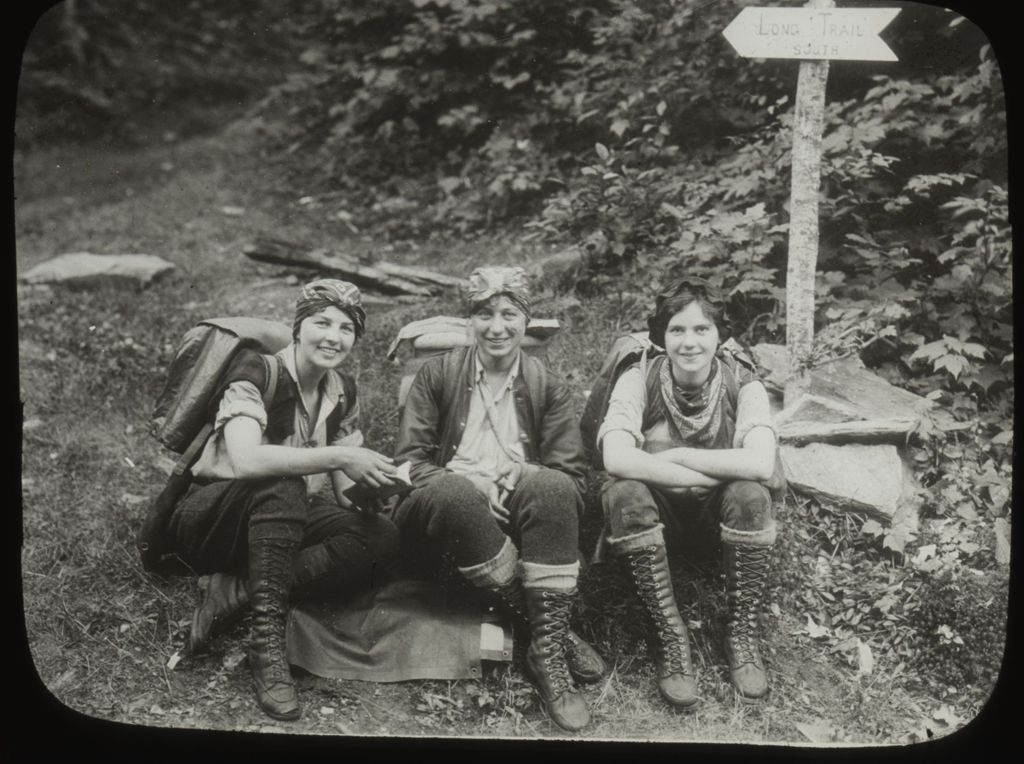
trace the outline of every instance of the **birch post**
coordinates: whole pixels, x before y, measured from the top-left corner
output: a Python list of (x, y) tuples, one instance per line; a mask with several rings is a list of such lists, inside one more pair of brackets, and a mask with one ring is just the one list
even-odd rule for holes
[[(814, 333), (815, 279), (819, 242), (819, 223), (818, 208), (820, 188), (820, 171), (825, 97), (829, 64), (827, 60), (801, 61), (799, 68), (793, 130), (789, 240), (786, 286), (786, 340), (794, 389), (787, 383), (786, 402), (797, 391), (812, 348)], [(834, 0), (810, 0), (806, 7), (826, 8), (834, 7)]]
[(896, 56), (878, 34), (899, 12), (899, 8), (836, 8), (834, 0), (809, 0), (803, 8), (745, 7), (722, 32), (739, 55), (749, 58), (800, 59), (794, 116), (792, 154), (789, 242), (786, 287), (786, 339), (790, 370), (785, 395), (786, 403), (806, 385), (806, 373), (814, 338), (815, 280), (819, 241), (819, 217), (820, 171), (826, 85), (830, 60), (897, 61)]

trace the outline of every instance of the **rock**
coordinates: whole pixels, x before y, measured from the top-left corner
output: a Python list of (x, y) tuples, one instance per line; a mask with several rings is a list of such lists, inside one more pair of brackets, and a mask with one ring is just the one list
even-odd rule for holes
[(572, 246), (544, 258), (529, 268), (529, 273), (538, 283), (555, 291), (567, 290), (573, 286), (578, 275), (588, 268), (599, 265), (607, 259), (610, 248), (610, 244), (604, 233), (599, 230), (589, 234), (579, 246)]
[(769, 391), (773, 390), (784, 391), (785, 383), (789, 375), (789, 358), (786, 346), (768, 343), (761, 343), (751, 347), (750, 351), (760, 370), (762, 379)]
[(835, 504), (847, 509), (864, 511), (881, 520), (909, 523), (912, 530), (916, 525), (916, 516), (919, 499), (916, 481), (894, 445), (873, 445), (851, 444), (839, 446), (817, 443), (801, 447), (783, 445), (780, 450), (787, 480), (794, 490)]
[(798, 380), (791, 380), (786, 384), (785, 407), (775, 419), (781, 441), (797, 443), (814, 441), (840, 443), (855, 441), (872, 443), (903, 440), (918, 424), (922, 415), (935, 406), (934, 402), (897, 387), (865, 368), (858, 358), (852, 357), (821, 366)]
[(82, 252), (61, 255), (36, 266), (19, 278), (27, 284), (55, 283), (78, 288), (91, 288), (104, 285), (141, 288), (146, 287), (175, 269), (173, 264), (157, 256), (141, 254), (101, 255)]

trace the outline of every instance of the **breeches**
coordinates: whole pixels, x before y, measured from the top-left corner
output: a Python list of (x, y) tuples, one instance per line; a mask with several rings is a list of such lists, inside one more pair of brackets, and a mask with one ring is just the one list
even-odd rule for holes
[(449, 473), (412, 492), (393, 511), (392, 518), (401, 533), (403, 553), (423, 562), (449, 551), (459, 567), (474, 566), (493, 558), (501, 549), (507, 536), (517, 545), (522, 561), (551, 565), (573, 564), (578, 561), (578, 530), (583, 501), (571, 478), (556, 469), (542, 468), (537, 472), (522, 479), (505, 503), (510, 512), (510, 524), (504, 529), (492, 514), (486, 497), (465, 477)]
[(174, 551), (197, 573), (219, 572), (244, 573), (247, 569), (250, 537), (272, 535), (296, 540), (299, 550), (320, 545), (336, 566), (373, 564), (378, 570), (391, 564), (398, 555), (398, 531), (386, 517), (344, 509), (323, 495), (307, 496), (305, 482), (300, 476), (259, 480), (225, 480), (202, 486), (194, 484), (172, 513), (167, 530)]
[(774, 512), (772, 499), (767, 488), (758, 482), (740, 480), (722, 484), (700, 496), (676, 497), (659, 491), (640, 481), (611, 478), (602, 486), (601, 499), (605, 520), (612, 539), (627, 537), (664, 525), (665, 539), (699, 555), (702, 551), (711, 557), (723, 535), (735, 530), (739, 535), (767, 531), (774, 527)]

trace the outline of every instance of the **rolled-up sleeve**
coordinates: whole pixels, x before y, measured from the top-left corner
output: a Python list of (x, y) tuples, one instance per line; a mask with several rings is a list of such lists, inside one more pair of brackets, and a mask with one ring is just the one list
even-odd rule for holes
[(246, 416), (256, 420), (259, 424), (261, 432), (265, 431), (267, 424), (267, 416), (260, 391), (252, 382), (241, 380), (232, 383), (226, 388), (219, 405), (215, 419), (214, 426), (215, 432), (220, 432), (229, 420), (238, 416)]
[(597, 435), (597, 445), (601, 445), (604, 437), (608, 432), (620, 430), (625, 431), (633, 436), (639, 449), (644, 441), (642, 426), (645, 403), (645, 384), (639, 368), (635, 366), (622, 373), (617, 380), (610, 397), (608, 408)]
[(363, 445), (364, 441), (364, 437), (360, 425), (361, 421), (360, 406), (358, 399), (353, 407), (342, 420), (339, 425), (336, 435), (329, 445), (336, 446), (341, 446), (358, 447)]
[(738, 395), (736, 425), (733, 446), (740, 449), (746, 436), (756, 427), (768, 427), (777, 437), (777, 432), (773, 421), (767, 392), (763, 384), (759, 381), (754, 381), (741, 386)]

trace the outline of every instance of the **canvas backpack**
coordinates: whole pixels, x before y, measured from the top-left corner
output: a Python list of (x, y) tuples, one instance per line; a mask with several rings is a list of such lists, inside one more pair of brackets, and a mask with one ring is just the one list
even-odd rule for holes
[(649, 340), (646, 332), (639, 332), (617, 338), (608, 352), (593, 382), (580, 419), (580, 430), (586, 459), (594, 469), (603, 470), (603, 464), (597, 442), (597, 435), (607, 411), (611, 394), (621, 373), (639, 361), (645, 367), (648, 360), (665, 352)]
[(276, 392), (280, 374), (279, 363), (271, 356), (291, 342), (291, 329), (282, 323), (251, 317), (224, 317), (203, 320), (185, 334), (170, 365), (164, 387), (157, 399), (150, 421), (152, 434), (165, 446), (180, 456), (165, 487), (153, 502), (138, 532), (136, 541), (145, 570), (155, 571), (160, 568), (163, 560), (161, 540), (166, 519), (191, 482), (190, 469), (201, 453), (213, 430), (212, 413), (213, 398), (222, 387), (224, 376), (241, 350), (257, 351), (267, 365), (267, 388), (262, 391), (265, 408), (269, 411)]

